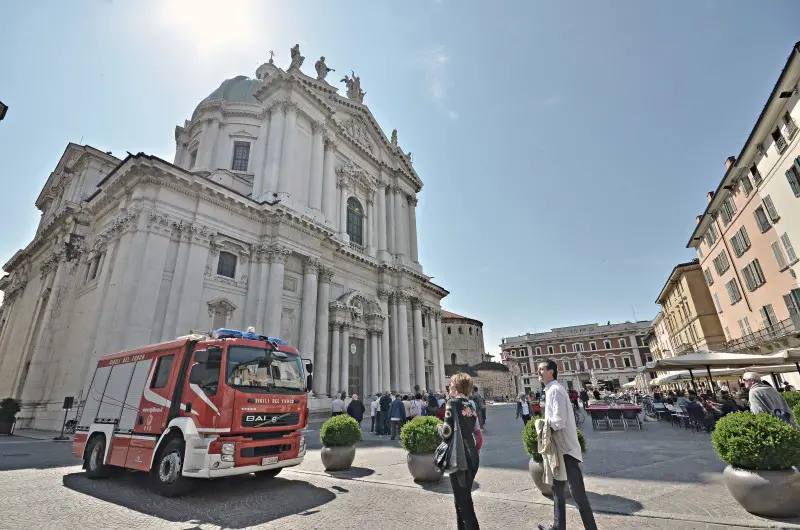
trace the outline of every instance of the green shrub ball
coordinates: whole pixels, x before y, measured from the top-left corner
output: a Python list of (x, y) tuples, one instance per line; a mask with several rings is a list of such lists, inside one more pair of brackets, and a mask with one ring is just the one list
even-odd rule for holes
[(437, 426), (443, 422), (437, 418), (432, 416), (419, 416), (404, 424), (401, 430), (400, 437), (401, 446), (407, 451), (412, 454), (421, 454), (434, 453), (436, 449), (442, 440), (439, 436)]
[[(538, 451), (538, 439), (535, 424), (535, 419), (542, 419), (541, 415), (537, 416), (534, 416), (525, 426), (521, 434), (522, 439), (526, 453), (536, 462), (542, 462), (542, 458)], [(576, 428), (578, 439), (582, 453), (587, 453), (587, 444), (584, 436), (580, 430)]]
[(751, 470), (788, 470), (794, 465), (800, 464), (800, 431), (768, 413), (753, 414), (749, 412), (735, 412), (727, 415), (719, 420), (712, 435), (712, 442), (720, 458), (733, 467)]
[(320, 433), (321, 442), (328, 447), (338, 447), (351, 446), (362, 440), (362, 435), (357, 421), (348, 415), (342, 414), (328, 419), (322, 426)]
[(791, 392), (785, 392), (781, 394), (783, 396), (790, 408), (794, 408), (796, 405), (800, 404), (800, 392), (793, 391)]

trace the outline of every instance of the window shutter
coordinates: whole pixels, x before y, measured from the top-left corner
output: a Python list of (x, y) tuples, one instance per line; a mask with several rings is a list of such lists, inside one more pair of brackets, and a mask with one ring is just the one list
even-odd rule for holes
[(774, 311), (772, 304), (769, 304), (765, 306), (766, 313), (769, 319), (770, 325), (775, 325), (779, 322)]
[(759, 310), (762, 320), (762, 324), (764, 328), (767, 328), (769, 325), (768, 315), (766, 311), (764, 306), (762, 306)]
[(798, 308), (795, 302), (790, 293), (782, 296), (789, 312), (790, 316), (798, 313)]
[(776, 210), (773, 202), (770, 196), (767, 195), (762, 199), (770, 218), (774, 222), (778, 222), (779, 216)]
[(785, 233), (780, 237), (786, 251), (789, 263), (793, 263), (797, 261), (797, 256), (792, 246), (791, 242), (789, 238), (788, 233)]
[(800, 174), (800, 168), (798, 165), (798, 160), (795, 160), (794, 167), (786, 171), (785, 174), (793, 193), (796, 197), (800, 197), (800, 180), (798, 177)]
[(781, 245), (777, 240), (771, 244), (772, 249), (777, 261), (780, 270), (785, 269), (788, 265)]

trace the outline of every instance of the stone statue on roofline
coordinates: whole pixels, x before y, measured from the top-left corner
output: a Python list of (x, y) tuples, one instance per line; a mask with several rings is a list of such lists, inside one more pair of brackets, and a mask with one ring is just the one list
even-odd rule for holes
[(291, 61), (288, 71), (299, 71), (304, 61), (305, 57), (300, 54), (299, 44), (295, 44), (295, 46), (290, 49)]
[(317, 81), (324, 81), (328, 73), (335, 70), (327, 67), (324, 56), (321, 56), (319, 60), (315, 64), (315, 69), (317, 73)]
[(397, 129), (394, 129), (391, 134), (391, 144), (396, 147), (398, 146), (398, 134)]
[(350, 78), (347, 75), (340, 81), (345, 83), (347, 88), (347, 97), (360, 103), (362, 103), (366, 92), (363, 91), (360, 86), (360, 77), (356, 76), (352, 70)]

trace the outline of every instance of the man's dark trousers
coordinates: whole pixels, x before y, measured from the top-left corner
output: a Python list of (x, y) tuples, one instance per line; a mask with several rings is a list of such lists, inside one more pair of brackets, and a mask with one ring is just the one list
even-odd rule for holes
[(582, 473), (578, 460), (570, 455), (564, 455), (565, 466), (567, 477), (567, 481), (559, 481), (554, 479), (552, 485), (554, 505), (554, 529), (559, 530), (566, 530), (566, 503), (565, 490), (567, 482), (569, 482), (572, 497), (579, 509), (583, 524), (586, 530), (596, 530), (597, 528), (589, 501), (586, 495)]

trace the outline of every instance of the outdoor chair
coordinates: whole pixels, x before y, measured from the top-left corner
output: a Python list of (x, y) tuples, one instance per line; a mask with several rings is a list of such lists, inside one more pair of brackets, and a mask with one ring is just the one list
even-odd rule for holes
[(608, 423), (606, 420), (606, 415), (605, 411), (591, 410), (589, 412), (592, 422), (593, 429), (597, 430), (596, 429), (600, 422), (603, 422), (608, 429)]
[(653, 411), (660, 422), (662, 416), (667, 415), (668, 417), (670, 413), (667, 409), (664, 403), (660, 403), (656, 402), (658, 403), (653, 403), (652, 408), (653, 406)]
[(633, 410), (626, 410), (622, 412), (622, 419), (627, 429), (628, 422), (632, 422), (632, 424), (638, 426), (639, 430), (642, 430), (642, 424), (639, 420), (637, 411)]
[(622, 410), (609, 409), (606, 416), (606, 420), (610, 428), (614, 427), (613, 426), (614, 422), (619, 422), (622, 427), (627, 431), (627, 426), (624, 421), (622, 417)]

